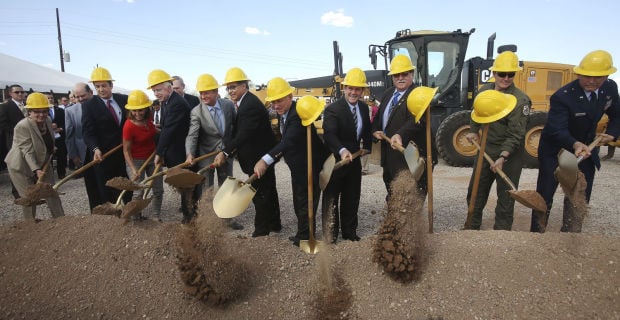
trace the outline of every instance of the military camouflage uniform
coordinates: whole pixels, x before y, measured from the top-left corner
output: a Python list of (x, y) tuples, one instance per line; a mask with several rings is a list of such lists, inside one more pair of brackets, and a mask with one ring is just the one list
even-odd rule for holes
[[(517, 98), (517, 104), (513, 111), (503, 118), (489, 124), (489, 129), (486, 144), (485, 151), (492, 159), (496, 160), (502, 151), (507, 151), (510, 155), (501, 168), (514, 184), (518, 186), (523, 164), (524, 151), (523, 146), (526, 127), (531, 105), (531, 99), (513, 84), (503, 92), (507, 94), (511, 94)], [(480, 229), (483, 210), (487, 202), (490, 190), (494, 180), (497, 185), (497, 204), (495, 210), (495, 217), (494, 230), (511, 230), (513, 221), (514, 201), (509, 194), (510, 186), (497, 174), (491, 171), (489, 163), (483, 158), (477, 158), (474, 163), (475, 169), (477, 161), (483, 161), (476, 200), (469, 229)], [(479, 132), (481, 125), (471, 120), (471, 132)], [(467, 197), (468, 205), (472, 190), (474, 174), (472, 174), (469, 185)], [(494, 90), (494, 82), (483, 86), (480, 91)]]

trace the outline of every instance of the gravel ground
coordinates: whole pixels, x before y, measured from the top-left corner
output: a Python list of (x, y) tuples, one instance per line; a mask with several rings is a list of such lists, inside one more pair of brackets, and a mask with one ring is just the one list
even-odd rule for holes
[[(435, 232), (461, 230), (467, 215), (467, 205), (465, 200), (468, 182), (473, 170), (469, 168), (450, 167), (442, 161), (435, 167), (433, 183), (434, 195), (433, 207)], [(590, 215), (583, 224), (583, 233), (591, 232), (607, 235), (620, 236), (620, 220), (614, 194), (618, 194), (618, 182), (620, 178), (620, 156), (604, 162), (601, 171), (597, 172), (590, 207)], [(368, 165), (369, 173), (363, 176), (362, 185), (362, 194), (360, 202), (358, 234), (363, 237), (374, 234), (382, 219), (380, 214), (385, 208), (385, 188), (381, 177), (382, 171), (375, 158), (371, 158)], [(278, 236), (286, 239), (295, 232), (296, 220), (293, 212), (289, 170), (284, 162), (275, 165), (283, 226), (284, 230)], [(87, 198), (82, 178), (70, 181), (60, 187), (62, 202), (66, 215), (77, 215), (89, 213)], [(0, 224), (7, 224), (21, 219), (21, 210), (12, 201), (8, 174), (3, 172), (0, 176)], [(180, 205), (180, 195), (166, 184), (162, 212), (164, 221), (180, 221), (182, 217), (178, 209)], [(554, 199), (554, 206), (551, 213), (548, 232), (559, 232), (561, 224), (563, 192), (559, 187)], [(516, 202), (513, 231), (529, 231), (531, 210)], [(494, 206), (497, 199), (492, 190), (483, 218), (482, 228), (484, 230), (492, 229), (494, 216)], [(535, 190), (537, 169), (524, 169), (519, 186), (520, 190)], [(248, 212), (236, 219), (246, 227), (239, 234), (250, 235), (253, 230), (253, 207), (251, 203)], [(38, 208), (38, 218), (50, 219), (47, 207), (43, 205)], [(247, 178), (241, 171), (236, 161), (233, 171), (235, 176), (243, 180)], [(148, 208), (144, 214), (150, 214)], [(320, 219), (320, 212), (316, 216)]]

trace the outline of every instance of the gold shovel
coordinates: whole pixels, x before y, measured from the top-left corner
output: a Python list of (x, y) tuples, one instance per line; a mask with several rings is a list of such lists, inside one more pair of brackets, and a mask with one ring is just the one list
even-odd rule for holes
[[(402, 153), (406, 161), (407, 165), (415, 180), (418, 181), (421, 177), (424, 171), (425, 167), (425, 160), (420, 157), (418, 149), (411, 141), (405, 149), (402, 145), (393, 145), (397, 150)], [(383, 133), (381, 133), (381, 137), (386, 141), (391, 144), (390, 138)]]
[[(500, 176), (509, 186), (511, 190), (508, 191), (511, 197), (517, 201), (525, 206), (537, 211), (546, 212), (547, 208), (546, 202), (541, 195), (537, 192), (533, 190), (518, 190), (514, 184), (506, 174), (501, 169), (497, 168), (495, 169)], [(493, 159), (484, 151), (484, 157), (492, 167), (494, 163)], [(472, 141), (472, 145), (473, 143), (479, 151), (480, 150), (480, 146), (476, 141)]]
[[(332, 153), (324, 162), (322, 169), (319, 174), (319, 185), (321, 190), (324, 190), (327, 186), (331, 178), (333, 171), (338, 169), (345, 165), (349, 164), (352, 161), (348, 159), (343, 159), (336, 163), (335, 158)], [(361, 155), (362, 149), (361, 149), (356, 152), (352, 154), (352, 159), (354, 159)]]
[(220, 186), (213, 199), (213, 209), (217, 216), (221, 218), (232, 218), (238, 216), (246, 210), (257, 191), (254, 188), (251, 184), (253, 182), (259, 177), (255, 173), (244, 182), (233, 177), (228, 177), (226, 181)]
[(323, 245), (322, 241), (315, 240), (314, 233), (314, 212), (313, 189), (312, 146), (311, 125), (307, 125), (307, 170), (308, 208), (308, 216), (309, 236), (309, 240), (300, 240), (299, 245), (300, 249), (306, 253), (315, 254), (319, 252), (319, 248)]
[[(568, 190), (572, 190), (575, 186), (577, 182), (579, 170), (578, 165), (583, 159), (581, 155), (577, 157), (576, 155), (562, 148), (558, 155), (558, 166), (555, 171), (555, 176), (558, 181), (562, 186)], [(600, 143), (601, 137), (597, 137), (589, 146), (588, 144), (588, 149), (591, 151)]]

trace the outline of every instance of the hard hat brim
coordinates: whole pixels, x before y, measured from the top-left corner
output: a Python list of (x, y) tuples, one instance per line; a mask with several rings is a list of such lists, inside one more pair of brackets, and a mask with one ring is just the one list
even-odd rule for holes
[(503, 118), (513, 111), (516, 106), (517, 101), (516, 97), (510, 94), (506, 94), (508, 101), (508, 106), (503, 109), (495, 115), (487, 116), (480, 116), (476, 114), (475, 109), (472, 111), (471, 116), (472, 120), (478, 123), (484, 124), (493, 122), (499, 120)]
[(586, 76), (595, 76), (593, 77), (600, 76), (608, 76), (616, 72), (618, 68), (614, 67), (609, 68), (611, 69), (595, 72), (597, 71), (588, 71), (578, 66), (574, 66), (573, 70), (576, 74)]

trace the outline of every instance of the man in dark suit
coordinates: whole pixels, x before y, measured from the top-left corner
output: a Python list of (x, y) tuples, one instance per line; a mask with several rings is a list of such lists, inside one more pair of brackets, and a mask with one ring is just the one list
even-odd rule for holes
[(337, 161), (344, 159), (352, 160), (351, 163), (333, 172), (329, 183), (323, 193), (322, 211), (323, 231), (328, 241), (336, 242), (340, 229), (342, 233), (342, 238), (354, 241), (361, 240), (356, 232), (358, 221), (358, 211), (361, 188), (361, 163), (359, 157), (354, 159), (352, 154), (360, 150), (360, 141), (364, 141), (360, 156), (368, 153), (371, 148), (372, 138), (368, 105), (362, 101), (364, 89), (368, 87), (364, 72), (358, 68), (353, 68), (347, 73), (343, 82), (344, 90), (344, 96), (325, 108), (323, 120), (324, 138), (326, 145)]
[(65, 110), (54, 103), (55, 101), (54, 97), (52, 93), (45, 93), (50, 104), (50, 110), (49, 115), (52, 122), (52, 127), (54, 131), (55, 145), (54, 160), (56, 160), (56, 167), (58, 178), (62, 179), (66, 176), (67, 158), (67, 149), (65, 140), (66, 136), (65, 125)]
[[(608, 52), (601, 50), (597, 50), (587, 54), (582, 60), (578, 66), (574, 67), (574, 72), (578, 75), (578, 79), (557, 90), (550, 98), (550, 107), (546, 123), (542, 131), (538, 148), (539, 170), (536, 191), (542, 195), (547, 205), (547, 212), (532, 211), (531, 232), (544, 232), (553, 202), (553, 197), (558, 185), (554, 172), (558, 165), (558, 153), (562, 148), (579, 156), (583, 156), (583, 160), (579, 164), (579, 170), (584, 174), (587, 184), (585, 192), (586, 201), (589, 202), (596, 169), (600, 168), (600, 161), (597, 147), (590, 151), (588, 146), (598, 135), (602, 139), (600, 143), (604, 144), (617, 139), (620, 134), (620, 100), (617, 83), (607, 78), (617, 70), (613, 65), (612, 58)], [(563, 222), (561, 232), (581, 232), (581, 227), (580, 221), (572, 221), (572, 206), (565, 195), (563, 210)], [(605, 133), (596, 134), (597, 123), (605, 113), (610, 119)]]
[[(0, 106), (0, 136), (4, 138), (0, 142), (0, 155), (2, 160), (5, 158), (12, 146), (14, 132), (13, 132), (16, 125), (19, 121), (25, 117), (25, 92), (21, 85), (14, 84), (9, 86), (8, 90), (11, 98), (5, 103)], [(12, 182), (12, 194), (16, 200), (20, 197), (18, 192)], [(1, 161), (5, 169), (6, 167), (4, 161)]]
[[(298, 226), (296, 235), (289, 238), (298, 247), (300, 240), (307, 240), (309, 236), (308, 205), (307, 129), (303, 126), (296, 109), (296, 103), (292, 97), (293, 88), (283, 79), (278, 77), (270, 80), (267, 86), (267, 101), (271, 103), (277, 113), (282, 137), (279, 143), (266, 154), (255, 165), (254, 172), (261, 176), (276, 162), (283, 156), (291, 172), (291, 179), (294, 209), (298, 220)], [(328, 152), (318, 135), (313, 124), (311, 123), (313, 180), (313, 209), (316, 213), (320, 196), (320, 190), (318, 182), (318, 175), (325, 160), (328, 156)]]
[[(113, 80), (108, 70), (99, 66), (92, 72), (90, 81), (94, 85), (98, 95), (82, 103), (82, 133), (87, 149), (85, 162), (102, 159), (102, 155), (122, 143), (122, 128), (126, 119), (126, 113), (127, 95), (112, 93), (113, 85)], [(105, 186), (106, 181), (115, 177), (127, 177), (124, 157), (122, 151), (116, 151), (99, 164), (92, 167), (92, 171), (85, 174), (85, 182), (89, 198), (91, 210), (96, 206), (108, 202), (115, 203), (120, 193), (117, 189)], [(132, 192), (127, 192), (122, 199), (126, 202), (132, 201)]]
[[(229, 99), (222, 99), (218, 97), (218, 88), (220, 87), (215, 78), (209, 74), (203, 74), (199, 76), (197, 83), (197, 89), (200, 94), (201, 103), (192, 108), (190, 115), (190, 127), (185, 142), (186, 162), (194, 164), (194, 157), (218, 150), (222, 150), (226, 144), (231, 139), (233, 130), (233, 124), (235, 115), (234, 104)], [(207, 176), (205, 180), (208, 187), (212, 187), (215, 182), (214, 171), (217, 171), (217, 177), (218, 185), (221, 186), (228, 177), (233, 175), (233, 159), (229, 158), (222, 166), (218, 167), (214, 170), (209, 170), (203, 174)], [(228, 219), (228, 225), (233, 229), (238, 230), (243, 229), (243, 226), (231, 219)], [(194, 191), (194, 198), (199, 199), (202, 194), (203, 184), (198, 184)], [(213, 158), (208, 158), (200, 161), (199, 167), (203, 168), (213, 164)]]
[[(258, 97), (248, 91), (249, 80), (246, 75), (241, 69), (234, 67), (228, 70), (224, 81), (229, 94), (237, 107), (237, 113), (234, 126), (235, 127), (232, 139), (216, 157), (215, 164), (223, 164), (226, 159), (236, 154), (243, 173), (250, 175), (254, 174), (254, 166), (261, 157), (276, 145), (276, 139), (271, 127), (268, 111)], [(251, 237), (267, 236), (271, 232), (281, 232), (281, 227), (279, 203), (276, 186), (275, 171), (271, 166), (263, 175), (252, 184), (257, 192), (253, 198), (256, 213), (255, 218), (255, 229)]]
[[(189, 130), (190, 116), (191, 109), (186, 100), (176, 93), (172, 88), (172, 84), (173, 78), (163, 70), (155, 69), (148, 76), (148, 89), (151, 89), (156, 97), (160, 102), (162, 113), (161, 126), (161, 130), (157, 144), (155, 160), (155, 164), (163, 163), (168, 167), (172, 167), (183, 163), (186, 159), (185, 147), (184, 143), (179, 143), (179, 139), (186, 139)], [(181, 208), (183, 215), (182, 223), (189, 223), (195, 214), (195, 205), (192, 195), (185, 192), (181, 192)]]
[(200, 99), (197, 97), (193, 95), (185, 93), (185, 84), (183, 80), (180, 76), (172, 76), (173, 80), (172, 83), (172, 87), (174, 91), (187, 101), (188, 105), (192, 108), (200, 104)]

